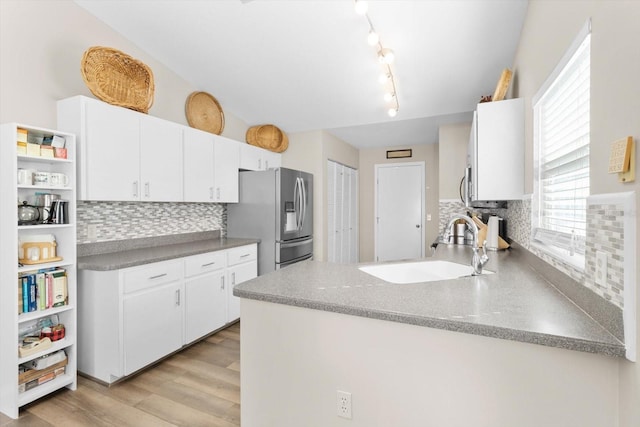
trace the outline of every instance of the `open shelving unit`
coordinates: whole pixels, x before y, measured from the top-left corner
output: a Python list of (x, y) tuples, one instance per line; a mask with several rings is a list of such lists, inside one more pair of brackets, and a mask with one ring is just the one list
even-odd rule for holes
[[(0, 124), (0, 233), (0, 329), (0, 411), (12, 418), (18, 418), (19, 408), (63, 387), (75, 390), (77, 385), (76, 367), (77, 363), (77, 320), (76, 221), (76, 177), (75, 162), (76, 156), (75, 135), (63, 132), (14, 123)], [(67, 281), (68, 304), (42, 310), (20, 313), (18, 302), (18, 278), (20, 274), (50, 268), (62, 268), (66, 271)], [(58, 193), (63, 200), (68, 200), (68, 224), (52, 224), (18, 225), (17, 205), (37, 193)], [(54, 314), (65, 327), (65, 337), (52, 343), (48, 349), (23, 357), (18, 357), (19, 329)], [(19, 391), (19, 365), (46, 355), (54, 353), (63, 349), (68, 357), (64, 374), (23, 392)], [(56, 252), (63, 260), (20, 266), (18, 259), (18, 237), (53, 233), (57, 245)], [(30, 156), (17, 153), (18, 129), (26, 129), (29, 134), (39, 136), (60, 136), (65, 137), (66, 159)], [(41, 171), (63, 173), (69, 178), (67, 186), (29, 185), (18, 185), (17, 176), (19, 168)]]

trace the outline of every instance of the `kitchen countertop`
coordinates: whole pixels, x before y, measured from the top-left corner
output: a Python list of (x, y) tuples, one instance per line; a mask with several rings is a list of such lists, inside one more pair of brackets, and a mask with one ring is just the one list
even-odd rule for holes
[[(244, 298), (410, 324), (567, 349), (621, 357), (625, 354), (624, 344), (548, 282), (542, 275), (539, 267), (534, 267), (524, 255), (524, 248), (488, 253), (490, 260), (484, 268), (495, 273), (443, 281), (409, 284), (393, 284), (360, 271), (357, 267), (371, 264), (345, 265), (308, 260), (235, 286), (234, 295)], [(472, 252), (470, 247), (458, 245), (438, 245), (433, 257), (419, 261), (442, 259), (469, 265)]]
[(96, 243), (78, 246), (78, 269), (105, 271), (114, 270), (194, 255), (237, 247), (252, 244), (259, 243), (259, 239), (221, 238), (219, 234), (201, 233), (190, 233), (185, 235), (171, 236), (165, 236), (157, 238), (133, 239), (123, 241)]

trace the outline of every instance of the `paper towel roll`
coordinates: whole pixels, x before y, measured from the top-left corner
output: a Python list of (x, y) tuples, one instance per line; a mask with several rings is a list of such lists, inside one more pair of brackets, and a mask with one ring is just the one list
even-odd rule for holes
[(498, 240), (499, 224), (500, 218), (497, 216), (491, 216), (488, 221), (487, 242), (487, 249), (492, 250), (498, 250)]

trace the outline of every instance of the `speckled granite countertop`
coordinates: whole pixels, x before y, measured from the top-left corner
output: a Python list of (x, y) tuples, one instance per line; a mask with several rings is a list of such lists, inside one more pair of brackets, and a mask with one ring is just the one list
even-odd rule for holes
[(153, 238), (132, 239), (128, 240), (78, 245), (78, 269), (103, 271), (114, 270), (194, 255), (237, 247), (260, 242), (256, 239), (221, 238), (219, 233), (206, 232), (204, 233), (191, 233)]
[[(548, 282), (540, 273), (540, 267), (531, 265), (523, 254), (523, 248), (505, 251), (489, 253), (490, 260), (485, 269), (495, 272), (494, 274), (425, 283), (405, 284), (392, 284), (360, 271), (356, 265), (344, 265), (313, 261), (302, 262), (238, 285), (234, 289), (234, 295), (245, 298), (435, 328), (613, 356), (624, 357), (624, 344)], [(468, 264), (471, 258), (471, 248), (467, 246), (439, 245), (432, 259), (443, 259)]]

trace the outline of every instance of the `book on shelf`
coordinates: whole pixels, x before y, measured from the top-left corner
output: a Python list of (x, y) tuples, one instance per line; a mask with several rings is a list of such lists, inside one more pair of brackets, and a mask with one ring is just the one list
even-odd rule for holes
[(68, 290), (66, 270), (57, 268), (51, 268), (21, 273), (18, 278), (18, 298), (19, 314), (45, 310), (54, 307), (64, 306), (68, 304)]

